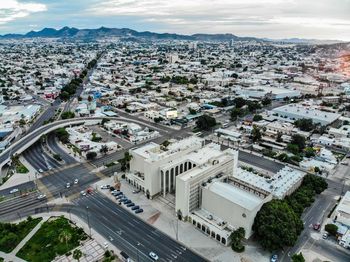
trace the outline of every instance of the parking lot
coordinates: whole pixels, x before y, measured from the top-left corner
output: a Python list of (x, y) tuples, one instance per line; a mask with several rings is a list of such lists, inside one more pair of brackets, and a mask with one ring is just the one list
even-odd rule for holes
[[(142, 212), (136, 215), (174, 239), (177, 239), (185, 245), (206, 257), (212, 261), (241, 261), (241, 259), (245, 259), (245, 261), (269, 261), (270, 254), (262, 250), (258, 247), (250, 245), (246, 245), (246, 250), (243, 254), (239, 254), (232, 251), (230, 247), (226, 247), (218, 243), (205, 235), (200, 231), (195, 228), (189, 223), (177, 220), (174, 214), (175, 213), (174, 202), (174, 196), (170, 195), (165, 198), (159, 196), (152, 200), (149, 200), (142, 192), (134, 193), (135, 188), (127, 183), (124, 179), (120, 179), (121, 183), (120, 191), (130, 200), (144, 210)], [(113, 177), (99, 181), (95, 184), (95, 188), (111, 199), (119, 206), (118, 202), (108, 189), (101, 189), (101, 186), (106, 184), (113, 185)], [(121, 206), (131, 212), (135, 212), (123, 204)]]

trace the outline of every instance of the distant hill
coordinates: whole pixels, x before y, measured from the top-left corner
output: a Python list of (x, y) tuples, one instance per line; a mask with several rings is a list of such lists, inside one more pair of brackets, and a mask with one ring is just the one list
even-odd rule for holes
[(79, 29), (72, 27), (67, 27), (67, 26), (58, 30), (53, 28), (45, 28), (39, 31), (31, 31), (25, 34), (12, 34), (0, 35), (0, 39), (10, 39), (33, 38), (62, 38), (85, 39), (91, 39), (115, 36), (130, 39), (134, 38), (168, 40), (177, 40), (210, 41), (228, 41), (232, 40), (237, 41), (251, 41), (253, 40), (261, 42), (280, 42), (296, 44), (329, 44), (341, 42), (341, 41), (326, 40), (302, 39), (297, 38), (285, 39), (279, 39), (277, 40), (273, 39), (249, 37), (240, 37), (233, 34), (200, 34), (186, 35), (171, 33), (158, 33), (146, 31), (140, 32), (127, 28), (110, 28), (102, 27), (95, 29)]
[(35, 38), (39, 37), (44, 38), (97, 38), (113, 36), (120, 37), (131, 37), (148, 39), (173, 40), (189, 40), (212, 41), (229, 41), (232, 39), (237, 41), (242, 40), (240, 41), (250, 40), (265, 41), (257, 38), (249, 37), (239, 37), (235, 35), (231, 34), (200, 34), (186, 35), (171, 33), (158, 33), (146, 31), (142, 32), (139, 32), (131, 29), (125, 28), (120, 29), (116, 28), (111, 28), (101, 27), (97, 29), (81, 29), (66, 27), (62, 27), (64, 28), (58, 30), (53, 28), (45, 28), (39, 31), (31, 31), (25, 34), (12, 34), (0, 35), (0, 39), (27, 38)]

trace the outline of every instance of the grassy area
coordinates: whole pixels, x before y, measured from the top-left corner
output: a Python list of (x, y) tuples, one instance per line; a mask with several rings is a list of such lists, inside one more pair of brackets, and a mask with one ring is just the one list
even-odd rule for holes
[(2, 251), (8, 253), (12, 251), (29, 232), (43, 219), (41, 218), (36, 218), (34, 219), (30, 217), (28, 219), (17, 224), (5, 223), (0, 223), (0, 251)]
[(4, 258), (0, 257), (0, 262), (3, 262), (4, 260)]
[(29, 172), (29, 171), (22, 163), (18, 161), (16, 164), (15, 169), (16, 167), (16, 172), (19, 173), (20, 173), (24, 174)]
[(84, 233), (83, 229), (76, 227), (68, 220), (63, 217), (59, 217), (45, 222), (38, 231), (26, 244), (17, 254), (17, 256), (27, 261), (38, 262), (48, 262), (53, 260), (57, 256), (63, 255), (80, 245), (80, 241), (87, 239), (88, 236)]

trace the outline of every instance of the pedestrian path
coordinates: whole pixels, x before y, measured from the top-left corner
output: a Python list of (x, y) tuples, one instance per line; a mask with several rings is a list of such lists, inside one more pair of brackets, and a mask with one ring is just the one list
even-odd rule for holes
[(26, 262), (26, 261), (20, 258), (19, 258), (14, 255), (10, 253), (5, 253), (0, 251), (0, 257), (4, 259), (5, 262)]
[(16, 247), (10, 254), (12, 254), (14, 257), (20, 249), (24, 246), (35, 233), (40, 229), (41, 225), (49, 219), (49, 217), (43, 217), (43, 218), (33, 229)]

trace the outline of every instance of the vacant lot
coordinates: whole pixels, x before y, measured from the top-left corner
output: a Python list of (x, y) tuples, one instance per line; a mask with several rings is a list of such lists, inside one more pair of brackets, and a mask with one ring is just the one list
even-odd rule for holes
[(5, 223), (0, 223), (0, 251), (2, 251), (8, 253), (12, 251), (21, 241), (42, 219), (43, 218), (38, 218), (34, 219), (30, 217), (28, 219), (17, 224)]
[(81, 241), (87, 239), (88, 236), (85, 234), (82, 228), (79, 228), (72, 224), (68, 220), (63, 217), (53, 218), (43, 223), (41, 227), (38, 231), (26, 244), (17, 254), (17, 256), (27, 261), (38, 262), (48, 262), (53, 260), (57, 256), (63, 255), (78, 246), (79, 246)]

